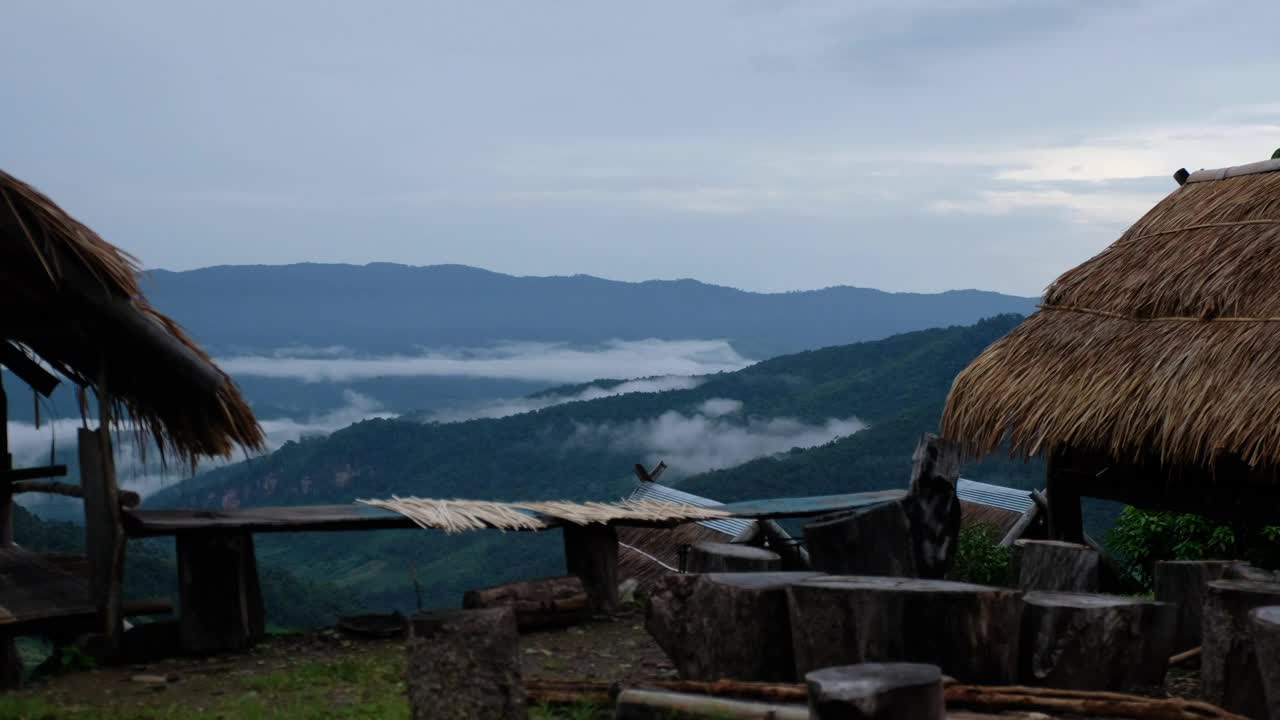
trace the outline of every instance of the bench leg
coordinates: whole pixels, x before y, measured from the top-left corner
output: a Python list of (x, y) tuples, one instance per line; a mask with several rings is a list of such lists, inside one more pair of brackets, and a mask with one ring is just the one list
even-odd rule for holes
[(582, 581), (592, 604), (592, 609), (598, 612), (612, 612), (618, 604), (618, 539), (614, 526), (597, 524), (579, 525), (566, 524), (563, 528), (564, 549), (568, 574), (578, 576)]
[(0, 635), (0, 690), (16, 689), (22, 686), (23, 664), (16, 646), (15, 638), (7, 635)]
[(179, 534), (176, 541), (178, 558), (181, 644), (185, 652), (198, 654), (247, 649), (265, 634), (265, 614), (257, 570), (252, 534), (239, 533), (188, 535)]

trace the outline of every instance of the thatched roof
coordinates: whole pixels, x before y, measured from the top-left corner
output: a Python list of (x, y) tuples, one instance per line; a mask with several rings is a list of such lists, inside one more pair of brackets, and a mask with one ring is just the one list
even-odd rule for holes
[(0, 170), (0, 343), (10, 343), (36, 356), (68, 378), (108, 398), (118, 411), (115, 419), (151, 436), (162, 450), (190, 463), (200, 456), (228, 456), (236, 448), (261, 449), (265, 437), (235, 385), (176, 323), (150, 307), (138, 287), (136, 261), (59, 208), (51, 199), (14, 177)]
[(1186, 183), (1167, 196), (1102, 253), (1062, 275), (1048, 289), (1040, 310), (982, 353), (955, 379), (942, 419), (942, 432), (977, 454), (991, 452), (1007, 440), (1015, 454), (1032, 455), (1060, 446), (1100, 451), (1118, 459), (1139, 461), (1154, 456), (1166, 463), (1210, 465), (1222, 454), (1236, 455), (1249, 464), (1280, 466), (1280, 171), (1280, 160), (1177, 177)]

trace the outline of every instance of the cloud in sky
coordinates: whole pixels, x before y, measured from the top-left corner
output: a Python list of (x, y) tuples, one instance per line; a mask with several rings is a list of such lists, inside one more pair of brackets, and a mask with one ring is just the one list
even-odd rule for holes
[(742, 409), (742, 404), (734, 399), (707, 400), (696, 412), (688, 414), (672, 410), (652, 419), (594, 425), (580, 424), (569, 444), (605, 445), (615, 452), (629, 452), (642, 456), (646, 465), (664, 461), (679, 476), (736, 466), (754, 459), (785, 452), (795, 447), (807, 448), (821, 445), (864, 429), (868, 426), (856, 417), (832, 418), (820, 424), (805, 423), (794, 418), (734, 418)]
[[(1, 128), (24, 141), (7, 149), (6, 169), (32, 182), (150, 267), (188, 268), (222, 263), (341, 262), (465, 263), (516, 274), (586, 273), (628, 280), (685, 276), (763, 291), (850, 284), (908, 290), (982, 287), (1032, 295), (1066, 266), (1102, 249), (1144, 201), (1124, 192), (1168, 193), (1175, 169), (1222, 166), (1266, 158), (1280, 142), (1280, 114), (1265, 93), (1277, 71), (1270, 29), (1280, 23), (1280, 5), (1262, 0), (1128, 0), (1102, 3), (1073, 0), (868, 0), (656, 2), (614, 5), (384, 2), (376, 14), (355, 5), (310, 2), (148, 3), (118, 7), (85, 0), (7, 6), (6, 23), (23, 29), (0, 46), (0, 62), (27, 70), (0, 87)], [(1152, 181), (1139, 191), (1106, 184), (1134, 178)], [(1005, 249), (1021, 242), (1035, 263)], [(95, 107), (94, 123), (80, 122), (86, 103)]]
[(459, 422), (467, 420), (485, 418), (498, 418), (535, 411), (571, 402), (586, 401), (635, 393), (651, 393), (693, 389), (703, 382), (701, 378), (685, 376), (666, 376), (625, 381), (612, 386), (591, 385), (579, 392), (567, 395), (559, 394), (546, 394), (521, 398), (499, 399), (473, 406), (447, 410), (432, 413), (427, 417), (427, 421), (446, 422)]
[(573, 383), (605, 378), (669, 375), (694, 376), (741, 369), (752, 363), (724, 340), (666, 340), (650, 339), (641, 341), (611, 341), (595, 348), (578, 348), (558, 343), (511, 343), (489, 348), (457, 350), (424, 350), (421, 354), (374, 357), (331, 357), (267, 355), (245, 355), (222, 358), (217, 361), (223, 369), (236, 376), (298, 379), (309, 382), (342, 382), (381, 377), (461, 376)]

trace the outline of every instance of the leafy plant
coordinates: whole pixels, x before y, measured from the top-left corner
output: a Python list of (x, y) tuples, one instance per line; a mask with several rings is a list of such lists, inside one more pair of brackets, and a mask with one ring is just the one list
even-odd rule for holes
[(1251, 532), (1240, 531), (1227, 524), (1216, 523), (1198, 515), (1148, 511), (1126, 506), (1107, 536), (1108, 546), (1130, 563), (1135, 574), (1149, 588), (1153, 587), (1155, 562), (1162, 560), (1244, 559), (1260, 567), (1280, 568), (1280, 526), (1267, 526)]
[(91, 670), (96, 667), (96, 662), (93, 657), (83, 652), (79, 646), (73, 645), (68, 645), (61, 648), (58, 661), (61, 671), (68, 672)]
[(957, 551), (949, 576), (953, 580), (977, 584), (1002, 586), (1010, 584), (1009, 571), (1010, 554), (1009, 549), (998, 544), (1002, 536), (999, 528), (994, 525), (985, 523), (961, 528)]

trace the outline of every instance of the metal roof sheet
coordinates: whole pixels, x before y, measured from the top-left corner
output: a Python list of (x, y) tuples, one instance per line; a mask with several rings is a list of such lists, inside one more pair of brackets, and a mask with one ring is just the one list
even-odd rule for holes
[[(644, 499), (686, 504), (698, 507), (714, 507), (723, 505), (723, 503), (698, 496), (655, 482), (641, 482), (631, 494), (628, 499)], [(754, 521), (749, 519), (733, 518), (720, 518), (697, 522), (700, 525), (733, 536), (751, 527)]]
[(1024, 513), (1034, 505), (1034, 501), (1029, 491), (1022, 490), (970, 480), (961, 478), (957, 484), (957, 496), (961, 500), (1004, 509), (1020, 513)]

